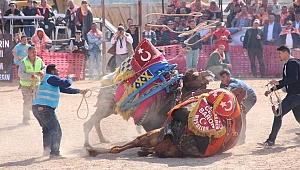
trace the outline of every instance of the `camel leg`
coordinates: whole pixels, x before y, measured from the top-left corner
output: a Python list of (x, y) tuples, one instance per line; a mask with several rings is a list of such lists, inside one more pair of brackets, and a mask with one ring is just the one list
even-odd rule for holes
[(105, 151), (101, 151), (96, 149), (91, 148), (87, 148), (86, 150), (90, 156), (96, 156), (99, 154), (114, 153), (114, 154), (122, 152), (128, 149), (134, 148), (137, 147), (142, 147), (149, 148), (154, 147), (160, 142), (157, 142), (157, 139), (161, 129), (155, 129), (155, 130), (148, 132), (138, 137), (132, 141), (125, 144), (126, 145), (119, 146), (115, 146), (110, 149)]
[(97, 107), (96, 112), (92, 115), (88, 121), (84, 123), (84, 129), (85, 139), (84, 146), (89, 147), (91, 147), (89, 143), (89, 134), (94, 125), (97, 132), (99, 139), (101, 143), (106, 143), (109, 141), (105, 139), (102, 133), (100, 128), (100, 124), (101, 120), (109, 116), (114, 113), (112, 107), (110, 106), (108, 107), (104, 107), (106, 108), (101, 107)]

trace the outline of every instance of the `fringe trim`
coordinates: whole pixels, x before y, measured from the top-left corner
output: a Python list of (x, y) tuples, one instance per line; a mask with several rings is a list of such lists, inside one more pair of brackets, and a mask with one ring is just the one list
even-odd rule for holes
[[(125, 85), (124, 85), (126, 89), (121, 98), (116, 104), (116, 108), (115, 109), (116, 113), (123, 117), (123, 119), (128, 121), (128, 120), (131, 116), (132, 112), (133, 114), (134, 107), (132, 107), (126, 110), (127, 111), (122, 111), (120, 110), (121, 106), (121, 104), (128, 96), (134, 92), (134, 90), (131, 86)], [(139, 94), (137, 94), (133, 100), (132, 102), (137, 100), (139, 98)]]
[(116, 69), (116, 73), (113, 78), (113, 83), (117, 83), (117, 82), (126, 80), (134, 76), (135, 74), (136, 73), (132, 70), (130, 71), (120, 72), (121, 67), (119, 67)]
[[(214, 129), (207, 131), (202, 131), (197, 128), (194, 124), (193, 121), (200, 104), (201, 100), (208, 97), (208, 93), (205, 93), (198, 96), (198, 102), (197, 104), (190, 113), (188, 119), (188, 127), (195, 135), (199, 136), (203, 136), (203, 137), (207, 136), (209, 137), (214, 136), (216, 138), (220, 138), (222, 136), (226, 133), (226, 130), (224, 126), (218, 131), (217, 131)], [(215, 111), (214, 111), (217, 105), (216, 104), (217, 102), (219, 103), (221, 101), (222, 98), (221, 97), (219, 101), (215, 102), (213, 109), (214, 123), (216, 115)]]

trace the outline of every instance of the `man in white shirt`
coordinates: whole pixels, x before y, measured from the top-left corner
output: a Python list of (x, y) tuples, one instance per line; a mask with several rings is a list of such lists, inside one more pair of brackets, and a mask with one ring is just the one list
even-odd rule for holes
[(266, 35), (266, 39), (263, 42), (264, 45), (278, 46), (280, 45), (280, 41), (279, 34), (281, 33), (282, 29), (280, 24), (276, 22), (275, 21), (275, 14), (271, 13), (268, 18), (269, 18), (269, 23), (265, 24), (263, 30), (264, 35)]
[(292, 51), (291, 49), (298, 48), (299, 48), (300, 39), (299, 30), (297, 28), (293, 27), (292, 26), (292, 20), (291, 22), (290, 20), (286, 22), (286, 28), (284, 28), (280, 34), (280, 38), (282, 46), (283, 45), (285, 45)]
[(111, 42), (113, 46), (108, 50), (108, 52), (116, 57), (116, 65), (117, 67), (120, 66), (125, 59), (130, 56), (133, 55), (133, 48), (132, 46), (133, 40), (132, 36), (128, 33), (126, 33), (124, 27), (119, 25), (118, 30), (113, 37), (112, 36)]

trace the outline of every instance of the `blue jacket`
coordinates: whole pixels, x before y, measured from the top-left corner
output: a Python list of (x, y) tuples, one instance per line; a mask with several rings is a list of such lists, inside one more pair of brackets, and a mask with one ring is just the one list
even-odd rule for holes
[(247, 101), (247, 98), (256, 98), (256, 95), (254, 89), (247, 84), (241, 80), (233, 78), (231, 78), (230, 81), (229, 85), (227, 86), (221, 83), (220, 86), (220, 88), (225, 88), (225, 87), (230, 90), (238, 88), (240, 88), (240, 87), (246, 90), (247, 97), (246, 99)]
[(35, 99), (34, 100), (33, 105), (42, 105), (49, 106), (55, 109), (58, 105), (60, 95), (59, 93), (61, 92), (71, 94), (76, 94), (80, 92), (80, 90), (79, 89), (71, 88), (72, 80), (71, 78), (63, 79), (56, 75), (48, 74), (46, 74), (43, 79), (37, 91), (37, 94)]
[(93, 48), (94, 44), (98, 45), (100, 51), (102, 50), (102, 46), (103, 36), (99, 37), (101, 38), (96, 38), (96, 37), (89, 33), (87, 34), (89, 49), (90, 50)]
[[(275, 46), (279, 46), (280, 44), (280, 39), (279, 34), (281, 33), (282, 29), (281, 25), (278, 23), (274, 22), (273, 31), (273, 32), (272, 38), (275, 40), (273, 45)], [(269, 23), (265, 24), (263, 29), (263, 33), (265, 36), (264, 41), (263, 39), (263, 44), (266, 44), (267, 42), (268, 29)]]

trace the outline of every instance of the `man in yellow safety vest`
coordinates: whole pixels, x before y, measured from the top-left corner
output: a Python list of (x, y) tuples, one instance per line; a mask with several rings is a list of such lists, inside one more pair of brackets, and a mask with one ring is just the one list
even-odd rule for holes
[(36, 48), (34, 47), (29, 47), (28, 50), (28, 56), (23, 59), (22, 62), (19, 67), (18, 74), (20, 78), (21, 89), (23, 98), (23, 124), (29, 125), (31, 107), (32, 107), (32, 103), (34, 98), (35, 97), (37, 88), (40, 83), (41, 77), (44, 75), (45, 71), (45, 65), (41, 58), (39, 58), (36, 54)]

